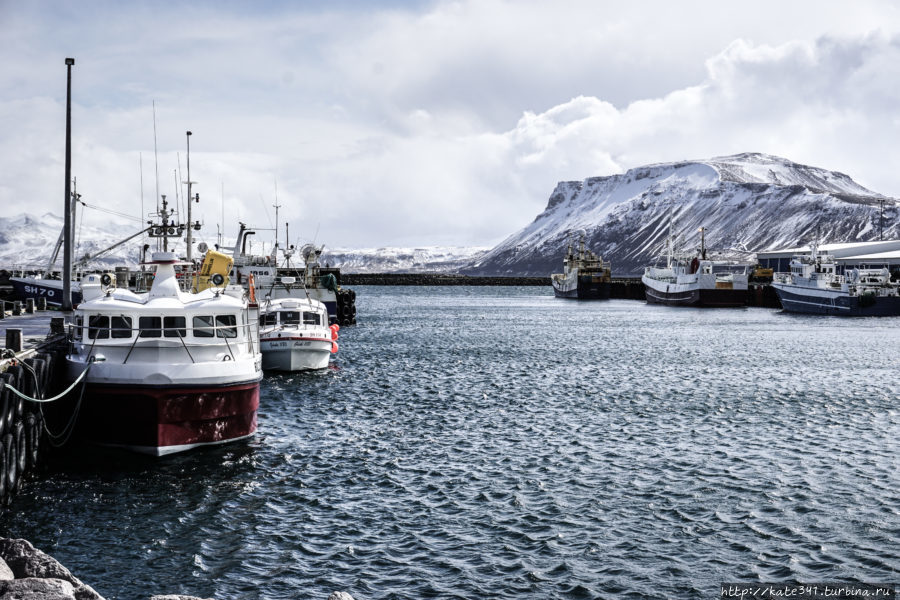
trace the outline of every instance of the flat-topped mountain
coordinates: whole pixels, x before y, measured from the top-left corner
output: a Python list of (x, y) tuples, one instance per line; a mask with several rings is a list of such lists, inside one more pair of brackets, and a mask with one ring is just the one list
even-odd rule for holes
[(817, 238), (822, 242), (845, 242), (878, 239), (882, 203), (884, 210), (884, 238), (896, 238), (900, 233), (896, 200), (864, 188), (842, 173), (794, 163), (786, 159), (765, 154), (747, 153), (711, 159), (649, 165), (632, 169), (623, 174), (559, 183), (550, 197), (546, 208), (533, 222), (472, 262), (463, 272), (486, 275), (544, 275), (560, 270), (567, 243), (583, 235), (588, 246), (612, 263), (613, 275), (637, 274), (660, 255), (671, 225), (685, 251), (700, 247), (700, 227), (706, 227), (706, 245), (711, 251), (733, 256), (775, 248), (795, 247)]

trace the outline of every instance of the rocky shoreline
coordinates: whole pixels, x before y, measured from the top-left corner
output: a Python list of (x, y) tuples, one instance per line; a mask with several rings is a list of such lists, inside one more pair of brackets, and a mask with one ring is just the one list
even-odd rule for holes
[[(0, 600), (105, 600), (95, 590), (75, 577), (69, 570), (53, 558), (23, 539), (0, 538)], [(212, 600), (177, 594), (151, 596), (148, 600)], [(327, 600), (353, 600), (352, 596), (345, 592), (333, 592)]]

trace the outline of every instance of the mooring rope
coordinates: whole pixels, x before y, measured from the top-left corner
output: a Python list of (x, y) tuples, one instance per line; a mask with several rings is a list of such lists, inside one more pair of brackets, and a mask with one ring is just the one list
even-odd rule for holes
[(14, 387), (6, 384), (5, 388), (11, 391), (21, 398), (25, 400), (37, 403), (48, 403), (56, 401), (66, 396), (70, 392), (85, 378), (93, 363), (92, 360), (85, 369), (72, 384), (71, 386), (57, 396), (47, 399), (33, 398), (21, 392)]

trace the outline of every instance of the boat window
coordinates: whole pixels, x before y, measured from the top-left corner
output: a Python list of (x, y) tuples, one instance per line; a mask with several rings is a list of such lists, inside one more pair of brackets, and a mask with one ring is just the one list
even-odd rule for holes
[(277, 313), (266, 313), (261, 315), (261, 325), (265, 326), (277, 324)]
[(156, 338), (161, 336), (161, 317), (139, 317), (139, 331), (140, 329), (139, 337), (144, 338)]
[(182, 316), (173, 316), (171, 317), (164, 317), (164, 333), (165, 337), (186, 337), (186, 318)]
[(216, 315), (216, 323), (217, 327), (216, 332), (217, 337), (224, 338), (233, 338), (237, 337), (236, 319), (235, 315)]
[(312, 312), (304, 311), (303, 316), (303, 324), (321, 325), (320, 319), (320, 315), (316, 312)]
[(300, 316), (301, 316), (299, 311), (280, 311), (281, 317), (281, 324), (300, 324)]
[(109, 336), (109, 319), (107, 316), (94, 315), (89, 316), (88, 327), (88, 335), (90, 339), (107, 339)]
[(111, 337), (119, 339), (127, 339), (132, 337), (132, 321), (131, 317), (121, 316), (113, 316), (111, 319)]
[(74, 335), (74, 339), (78, 340), (82, 339), (83, 333), (83, 316), (77, 316), (75, 320)]
[(214, 337), (214, 321), (212, 316), (194, 316), (192, 321), (194, 336), (197, 337)]

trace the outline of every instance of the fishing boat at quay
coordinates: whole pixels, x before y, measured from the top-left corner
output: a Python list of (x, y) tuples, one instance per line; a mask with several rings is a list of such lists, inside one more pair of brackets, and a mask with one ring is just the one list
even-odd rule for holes
[(247, 247), (255, 231), (241, 222), (233, 251), (234, 268), (232, 280), (246, 287), (252, 274), (256, 290), (255, 295), (262, 303), (267, 299), (289, 298), (318, 300), (326, 306), (330, 321), (342, 326), (356, 323), (355, 291), (340, 287), (339, 282), (340, 270), (320, 266), (319, 259), (324, 247), (306, 243), (299, 251), (303, 264), (294, 264), (295, 247), (289, 245), (285, 248), (280, 248), (276, 237), (271, 253), (267, 255), (253, 254)]
[(701, 235), (701, 248), (698, 254), (694, 256), (677, 255), (675, 251), (674, 237), (670, 234), (666, 246), (666, 267), (647, 266), (641, 279), (644, 285), (647, 302), (652, 303), (682, 306), (715, 307), (736, 307), (746, 305), (748, 300), (748, 280), (752, 267), (750, 263), (735, 261), (719, 261), (707, 259), (704, 239)]
[(321, 302), (313, 299), (291, 298), (267, 299), (260, 307), (260, 344), (262, 355), (262, 365), (264, 370), (297, 371), (322, 369), (328, 366), (330, 355), (337, 352), (338, 324), (328, 325), (328, 317), (325, 305)]
[(256, 431), (260, 381), (262, 374), (256, 313), (244, 291), (236, 286), (226, 286), (221, 274), (212, 275), (212, 287), (191, 294), (181, 290), (176, 275), (174, 253), (156, 252), (151, 263), (157, 267), (150, 290), (144, 294), (116, 288), (109, 278), (95, 285), (101, 288), (89, 295), (96, 297), (77, 306), (66, 363), (69, 380), (75, 380), (85, 372), (85, 385), (77, 425), (80, 434), (89, 441), (158, 456), (249, 437)]
[(785, 311), (798, 313), (855, 316), (900, 316), (900, 283), (891, 280), (889, 269), (868, 269), (856, 268), (847, 270), (844, 274), (839, 274), (835, 258), (831, 255), (818, 253), (817, 244), (812, 244), (810, 255), (797, 255), (790, 261), (790, 273), (777, 273), (772, 284)]
[(603, 258), (585, 247), (583, 236), (576, 251), (570, 242), (563, 263), (563, 273), (550, 275), (555, 297), (581, 299), (609, 299), (611, 286), (611, 271), (609, 263), (604, 263)]

